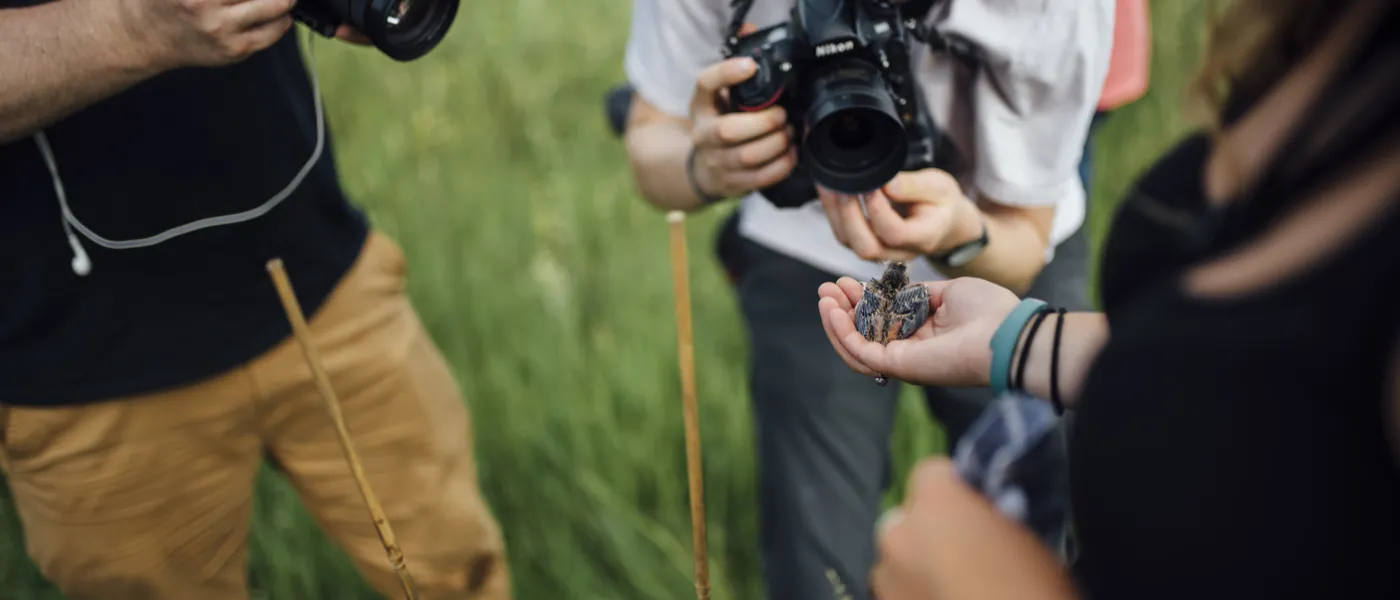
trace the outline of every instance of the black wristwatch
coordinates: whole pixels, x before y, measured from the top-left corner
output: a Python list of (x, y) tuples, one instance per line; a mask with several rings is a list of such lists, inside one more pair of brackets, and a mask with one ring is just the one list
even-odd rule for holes
[(929, 259), (940, 265), (952, 268), (958, 268), (967, 264), (977, 257), (987, 246), (989, 242), (987, 223), (984, 215), (982, 219), (982, 231), (980, 237), (960, 245), (947, 252), (937, 255), (931, 255)]

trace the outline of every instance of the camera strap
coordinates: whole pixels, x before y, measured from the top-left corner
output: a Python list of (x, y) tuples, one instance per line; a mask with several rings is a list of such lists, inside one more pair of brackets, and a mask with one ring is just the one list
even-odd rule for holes
[(732, 58), (739, 41), (739, 33), (743, 26), (748, 13), (752, 7), (754, 0), (731, 0), (730, 4), (732, 14), (722, 50), (724, 58)]

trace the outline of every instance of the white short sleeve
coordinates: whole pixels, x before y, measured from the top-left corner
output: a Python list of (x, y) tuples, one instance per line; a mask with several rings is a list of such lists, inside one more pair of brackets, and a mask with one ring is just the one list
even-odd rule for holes
[(1058, 204), (1083, 195), (1078, 169), (1086, 136), (1106, 77), (1112, 43), (1114, 0), (955, 0), (934, 22), (944, 33), (961, 35), (979, 46), (987, 58), (970, 91), (972, 105), (971, 149), (976, 167), (971, 178), (979, 195), (1003, 204), (1029, 206)]
[(627, 78), (640, 96), (663, 112), (679, 117), (686, 117), (699, 74), (702, 70), (723, 59), (721, 51), (728, 22), (728, 0), (633, 0), (629, 38), (625, 53), (624, 66)]

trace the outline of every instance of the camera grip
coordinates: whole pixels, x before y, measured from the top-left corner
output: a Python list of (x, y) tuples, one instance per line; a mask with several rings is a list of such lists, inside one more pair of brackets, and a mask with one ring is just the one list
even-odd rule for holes
[(299, 0), (290, 12), (294, 20), (301, 23), (317, 34), (327, 38), (333, 38), (338, 27), (342, 24), (339, 19), (312, 4), (308, 4), (306, 0)]

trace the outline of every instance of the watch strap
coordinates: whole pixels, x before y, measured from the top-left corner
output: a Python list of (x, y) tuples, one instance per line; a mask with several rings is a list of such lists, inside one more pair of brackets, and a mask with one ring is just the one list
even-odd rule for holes
[(989, 241), (989, 232), (986, 218), (984, 215), (981, 219), (981, 233), (979, 237), (959, 245), (952, 249), (936, 255), (931, 255), (929, 258), (936, 262), (946, 266), (951, 258), (955, 255), (973, 246), (981, 246), (985, 247)]

